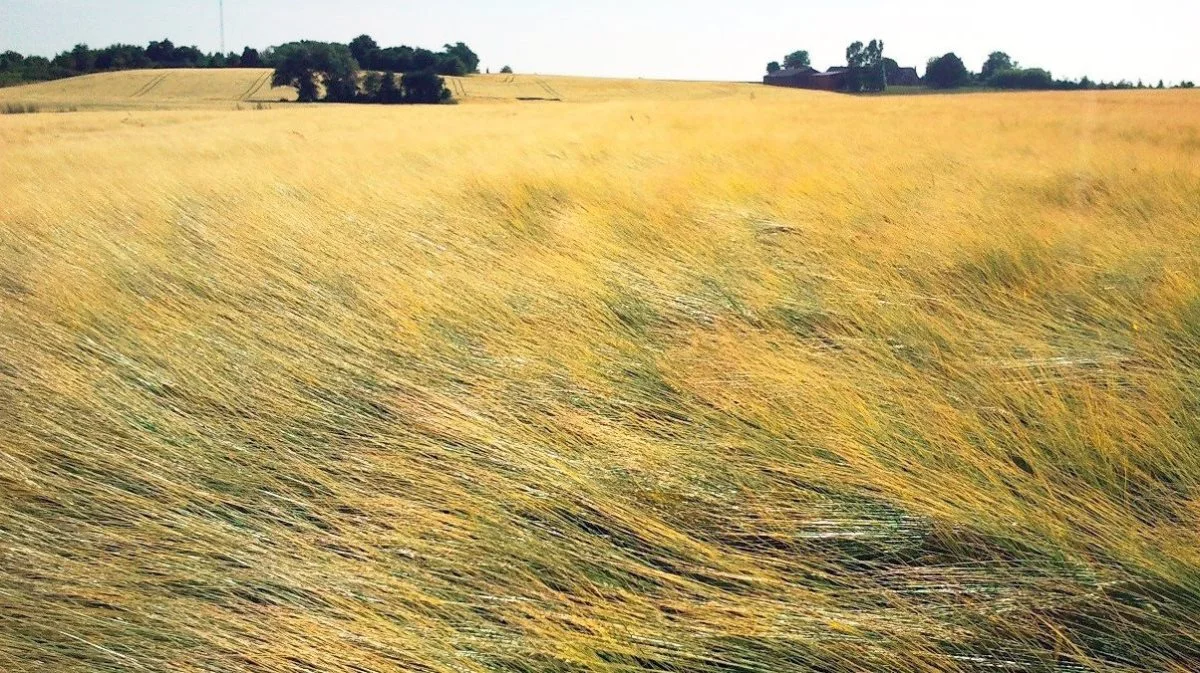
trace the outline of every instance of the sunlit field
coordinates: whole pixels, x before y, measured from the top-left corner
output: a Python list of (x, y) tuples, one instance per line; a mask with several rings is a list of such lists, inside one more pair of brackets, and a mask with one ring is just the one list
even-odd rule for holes
[[(89, 110), (186, 109), (204, 108), (229, 110), (294, 101), (297, 93), (291, 87), (271, 87), (271, 69), (197, 69), (191, 68), (108, 72), (21, 86), (0, 88), (0, 112), (8, 105), (31, 105), (44, 112)], [(486, 74), (467, 77), (446, 77), (446, 86), (460, 103), (539, 102), (588, 102), (626, 100), (699, 100), (726, 97), (778, 96), (780, 92), (754, 84), (725, 82), (682, 82), (512, 74)]]
[(697, 671), (1194, 671), (1200, 658), (1200, 94), (1172, 91), (859, 98), (740, 85), (551, 80), (552, 96), (531, 78), (468, 78), (467, 95), (564, 101), (424, 107), (314, 105), (232, 110), (245, 83), (212, 82), (219, 109), (0, 115), (0, 669), (8, 671)]
[(272, 88), (271, 83), (272, 70), (266, 69), (159, 69), (109, 72), (14, 87), (0, 88), (0, 110), (7, 104), (30, 104), (46, 111), (89, 109), (187, 108), (204, 107), (231, 109), (238, 105), (294, 100), (297, 92), (290, 88)]

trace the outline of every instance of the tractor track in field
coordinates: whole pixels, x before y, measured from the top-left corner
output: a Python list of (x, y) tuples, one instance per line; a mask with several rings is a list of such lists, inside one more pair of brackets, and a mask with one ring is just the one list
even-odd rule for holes
[(139, 98), (147, 94), (162, 83), (166, 79), (167, 75), (163, 74), (154, 77), (131, 95), (131, 98)]
[(272, 75), (272, 73), (268, 72), (253, 81), (243, 94), (235, 100), (244, 101), (250, 100), (250, 98), (258, 93), (266, 83), (266, 82)]
[(542, 89), (552, 97), (561, 100), (562, 98), (560, 94), (546, 81), (542, 79), (535, 80), (536, 82)]

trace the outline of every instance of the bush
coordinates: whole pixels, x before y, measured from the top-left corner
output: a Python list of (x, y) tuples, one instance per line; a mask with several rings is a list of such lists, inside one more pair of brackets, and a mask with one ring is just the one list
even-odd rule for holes
[(260, 53), (256, 50), (246, 45), (238, 61), (239, 67), (246, 68), (255, 68), (262, 67), (263, 63)]
[(456, 59), (463, 64), (463, 74), (478, 73), (479, 58), (477, 54), (461, 41), (453, 45), (448, 44), (444, 45), (444, 57), (448, 59), (452, 58)]
[(462, 60), (455, 56), (451, 56), (441, 60), (438, 64), (436, 70), (437, 74), (447, 76), (465, 76), (468, 71), (467, 67)]
[(500, 70), (501, 74), (512, 74), (513, 70), (510, 66), (506, 65)]
[(1008, 69), (995, 72), (985, 83), (992, 87), (1003, 89), (1044, 90), (1053, 89), (1056, 85), (1050, 72), (1039, 68), (1030, 68), (1026, 69)]
[(403, 74), (401, 81), (401, 94), (403, 102), (413, 104), (435, 104), (449, 101), (452, 93), (446, 88), (444, 79), (431, 69)]
[(384, 74), (381, 80), (376, 98), (376, 102), (384, 104), (394, 104), (403, 102), (402, 98), (401, 91), (396, 85), (396, 73), (389, 71)]
[(299, 102), (314, 102), (317, 98), (319, 84), (326, 88), (326, 100), (342, 102), (352, 100), (357, 96), (357, 64), (347, 45), (306, 41), (282, 45), (274, 51), (275, 72), (272, 81), (272, 86), (292, 86), (297, 88)]
[(935, 57), (928, 62), (925, 78), (926, 82), (930, 87), (938, 89), (952, 89), (968, 85), (971, 81), (971, 75), (962, 60), (955, 53), (948, 53), (940, 57)]
[(353, 102), (358, 96), (358, 89), (356, 80), (353, 76), (342, 78), (328, 78), (325, 83), (326, 89), (325, 100), (331, 102)]

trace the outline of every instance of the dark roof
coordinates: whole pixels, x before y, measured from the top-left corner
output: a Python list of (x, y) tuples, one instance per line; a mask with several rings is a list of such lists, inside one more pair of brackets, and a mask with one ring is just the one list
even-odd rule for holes
[(828, 69), (825, 74), (836, 73), (846, 72), (849, 68), (844, 66), (835, 66)]
[(810, 75), (817, 72), (816, 70), (810, 67), (800, 67), (794, 68), (782, 69), (774, 73), (768, 73), (767, 77), (789, 77), (805, 75)]
[(840, 76), (845, 75), (847, 71), (843, 70), (834, 70), (828, 71), (824, 73), (814, 73), (812, 77), (820, 78), (824, 78)]
[(914, 67), (900, 67), (898, 72), (905, 73), (910, 73), (916, 75), (918, 70)]

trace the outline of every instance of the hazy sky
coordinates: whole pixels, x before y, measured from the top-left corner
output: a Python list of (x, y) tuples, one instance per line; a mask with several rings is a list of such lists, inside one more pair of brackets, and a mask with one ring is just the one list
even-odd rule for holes
[[(263, 47), (299, 38), (345, 41), (366, 31), (384, 45), (405, 44), (435, 48), (452, 41), (466, 41), (493, 71), (508, 63), (519, 72), (630, 77), (743, 80), (760, 78), (766, 62), (795, 49), (809, 49), (817, 68), (843, 63), (847, 43), (879, 37), (886, 41), (885, 55), (921, 68), (930, 56), (955, 51), (976, 71), (988, 52), (1001, 48), (1023, 64), (1045, 67), (1061, 78), (1089, 75), (1094, 79), (1200, 80), (1200, 0), (1142, 0), (1135, 2), (1056, 0), (1014, 0), (980, 3), (958, 0), (774, 0), (512, 0), (505, 2), (482, 0), (225, 0), (227, 50), (240, 50), (243, 45)], [(210, 51), (219, 48), (218, 0), (0, 0), (0, 49), (50, 55), (82, 41), (97, 47), (116, 42), (139, 43), (166, 37)]]

